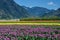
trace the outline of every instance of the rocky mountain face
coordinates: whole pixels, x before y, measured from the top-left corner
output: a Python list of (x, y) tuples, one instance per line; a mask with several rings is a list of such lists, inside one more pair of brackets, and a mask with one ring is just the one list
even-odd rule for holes
[(22, 7), (18, 5), (18, 4), (13, 1), (15, 0), (0, 0), (0, 19), (14, 19), (19, 18), (23, 18), (28, 16), (28, 12)]

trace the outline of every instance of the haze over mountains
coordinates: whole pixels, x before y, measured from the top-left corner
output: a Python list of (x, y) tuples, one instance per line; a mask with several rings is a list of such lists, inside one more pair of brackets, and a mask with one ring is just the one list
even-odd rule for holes
[(50, 10), (46, 8), (42, 7), (36, 7), (28, 8), (30, 7), (21, 6), (14, 2), (14, 0), (0, 0), (0, 19), (17, 19), (30, 17), (28, 18), (32, 17), (36, 18), (34, 17), (43, 18), (47, 18), (45, 19), (50, 18), (60, 18), (60, 8), (59, 8), (56, 10)]

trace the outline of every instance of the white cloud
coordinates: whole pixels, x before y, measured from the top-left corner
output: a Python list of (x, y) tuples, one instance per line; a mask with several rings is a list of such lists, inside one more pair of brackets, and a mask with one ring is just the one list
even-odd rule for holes
[(53, 2), (48, 2), (48, 5), (50, 5), (54, 6), (56, 4)]

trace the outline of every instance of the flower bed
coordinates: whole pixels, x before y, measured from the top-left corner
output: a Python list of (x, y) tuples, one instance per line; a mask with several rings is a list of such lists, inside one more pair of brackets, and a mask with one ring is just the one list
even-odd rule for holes
[(5, 26), (0, 26), (0, 40), (60, 40), (60, 27), (54, 26), (55, 27), (43, 26), (7, 26), (3, 27)]

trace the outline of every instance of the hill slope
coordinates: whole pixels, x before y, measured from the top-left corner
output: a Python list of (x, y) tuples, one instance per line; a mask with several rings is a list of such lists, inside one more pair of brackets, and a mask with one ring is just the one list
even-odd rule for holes
[(22, 7), (15, 3), (14, 0), (0, 0), (0, 19), (12, 19), (21, 18), (29, 16), (28, 15), (27, 11)]
[(54, 11), (50, 11), (49, 13), (45, 13), (43, 16), (44, 18), (49, 19), (60, 19), (60, 8), (58, 8), (58, 9)]

